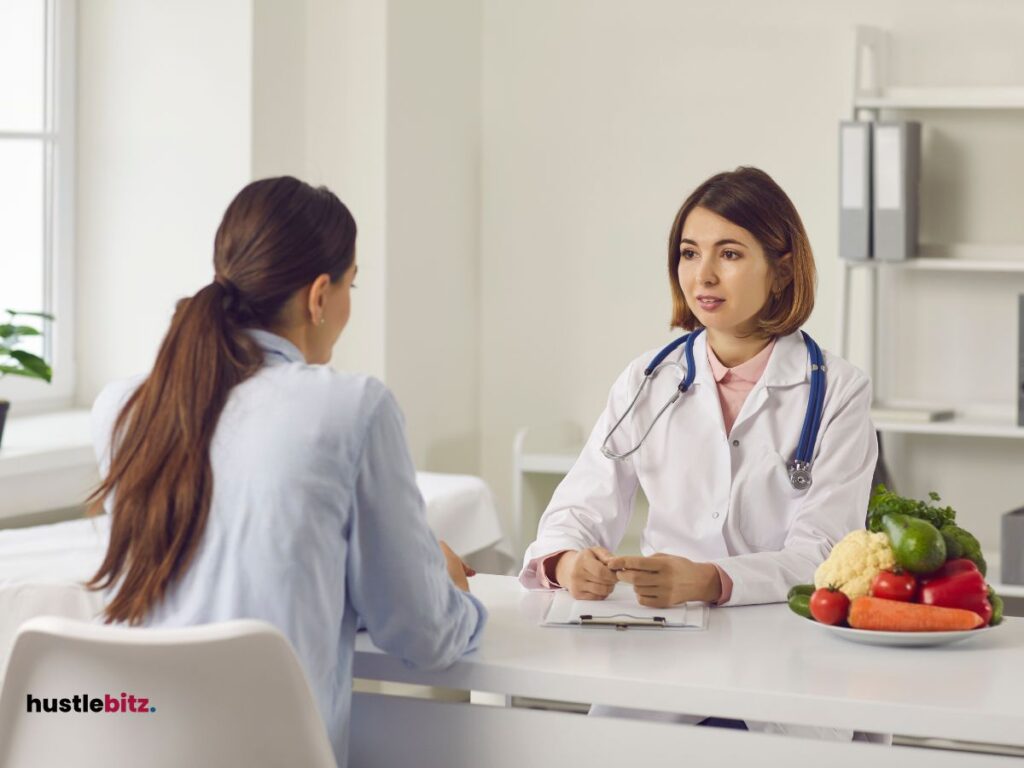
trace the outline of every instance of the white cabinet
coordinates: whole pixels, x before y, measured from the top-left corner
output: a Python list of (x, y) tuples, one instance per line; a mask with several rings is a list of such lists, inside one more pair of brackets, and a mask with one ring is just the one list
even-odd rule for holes
[(513, 447), (513, 513), (515, 517), (514, 544), (518, 555), (522, 555), (526, 547), (534, 538), (537, 522), (547, 500), (532, 493), (535, 484), (530, 481), (538, 481), (537, 489), (553, 490), (553, 486), (572, 468), (583, 445), (582, 430), (575, 424), (564, 422), (551, 425), (521, 428), (515, 435)]

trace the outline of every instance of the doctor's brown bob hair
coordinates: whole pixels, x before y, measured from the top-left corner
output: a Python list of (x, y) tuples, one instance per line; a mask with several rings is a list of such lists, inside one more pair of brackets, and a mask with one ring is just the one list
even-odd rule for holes
[(735, 171), (719, 173), (698, 186), (677, 212), (668, 241), (668, 268), (673, 306), (671, 325), (690, 331), (701, 325), (686, 303), (678, 276), (681, 237), (686, 219), (694, 208), (702, 207), (749, 231), (763, 248), (774, 284), (757, 321), (759, 333), (769, 337), (783, 336), (796, 332), (809, 317), (814, 305), (816, 272), (812, 250), (799, 214), (787, 195), (766, 172), (753, 167), (739, 167)]

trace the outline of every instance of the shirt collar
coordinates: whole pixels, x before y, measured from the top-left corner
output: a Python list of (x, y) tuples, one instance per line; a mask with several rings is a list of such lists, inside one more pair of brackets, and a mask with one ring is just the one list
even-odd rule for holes
[(726, 367), (718, 358), (709, 344), (707, 344), (707, 355), (713, 377), (716, 382), (722, 382), (728, 375), (733, 380), (739, 380), (754, 384), (760, 379), (766, 368), (775, 345), (775, 339), (772, 339), (766, 347), (748, 360), (732, 368)]
[[(788, 335), (777, 337), (767, 360), (767, 364), (760, 379), (765, 386), (792, 386), (810, 380), (810, 361), (802, 335), (798, 331)], [(694, 345), (694, 356), (697, 367), (696, 382), (708, 385), (716, 382), (706, 339), (706, 332), (700, 334)], [(679, 349), (680, 360), (682, 360), (682, 348)]]
[(292, 342), (280, 336), (265, 330), (253, 328), (244, 329), (259, 345), (266, 353), (266, 363), (270, 364), (282, 362), (306, 362), (303, 354)]

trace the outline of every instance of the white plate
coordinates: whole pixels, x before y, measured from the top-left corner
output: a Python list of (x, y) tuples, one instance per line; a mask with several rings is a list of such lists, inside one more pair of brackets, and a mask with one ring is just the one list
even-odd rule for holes
[(804, 620), (842, 639), (868, 645), (914, 647), (942, 645), (959, 642), (983, 635), (999, 627), (999, 625), (964, 631), (905, 632), (865, 630), (823, 624), (812, 619)]

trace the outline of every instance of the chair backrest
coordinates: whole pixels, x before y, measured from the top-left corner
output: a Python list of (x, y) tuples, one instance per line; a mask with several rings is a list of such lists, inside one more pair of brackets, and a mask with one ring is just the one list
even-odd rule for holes
[(0, 697), (0, 767), (71, 765), (222, 766), (336, 766), (331, 746), (308, 684), (291, 647), (281, 632), (263, 621), (242, 620), (178, 629), (145, 629), (105, 626), (56, 617), (37, 617), (24, 623), (17, 634)]

